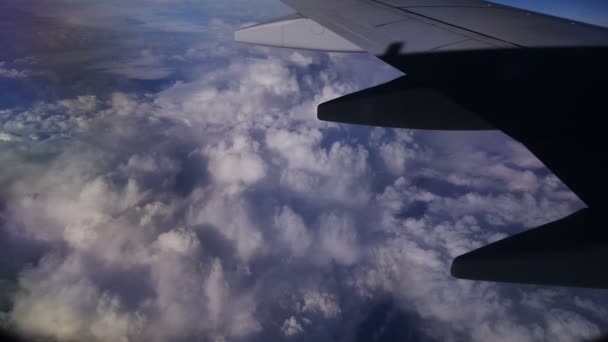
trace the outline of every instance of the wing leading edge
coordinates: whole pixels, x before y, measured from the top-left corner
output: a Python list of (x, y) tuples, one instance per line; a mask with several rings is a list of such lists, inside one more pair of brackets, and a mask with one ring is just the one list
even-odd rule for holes
[(408, 75), (384, 84), (318, 105), (318, 116), (321, 120), (386, 127), (451, 130), (474, 130), (499, 129), (524, 145), (589, 206), (565, 218), (507, 238), (455, 258), (451, 271), (456, 278), (551, 285), (608, 288), (608, 277), (605, 273), (608, 257), (608, 232), (604, 229), (607, 204), (608, 183), (604, 179), (608, 157), (603, 148), (605, 131), (608, 123), (603, 86), (608, 79), (608, 29), (476, 0), (283, 0), (303, 17), (315, 21), (326, 30), (371, 53)]

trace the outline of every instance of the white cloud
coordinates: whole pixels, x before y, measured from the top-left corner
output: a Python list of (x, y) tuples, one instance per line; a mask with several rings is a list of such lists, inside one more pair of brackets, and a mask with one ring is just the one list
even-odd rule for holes
[[(121, 304), (118, 298), (106, 293), (102, 293), (94, 283), (83, 275), (85, 266), (78, 257), (73, 256), (61, 261), (56, 257), (45, 258), (38, 268), (27, 272), (20, 278), (21, 292), (17, 296), (17, 301), (12, 313), (12, 318), (20, 329), (41, 336), (49, 336), (62, 340), (80, 339), (85, 338), (93, 340), (127, 340), (130, 332), (138, 330), (141, 323), (138, 319), (136, 314), (126, 313), (121, 310)], [(103, 330), (104, 326), (113, 328)]]
[(138, 102), (132, 97), (123, 93), (116, 92), (111, 95), (111, 107), (115, 110), (118, 115), (122, 115), (124, 116), (132, 114), (137, 108)]
[(311, 65), (314, 61), (313, 57), (309, 55), (307, 55), (301, 52), (293, 52), (290, 56), (290, 61), (296, 64), (301, 67), (306, 67)]
[[(7, 319), (24, 333), (67, 340), (132, 341), (261, 339), (270, 336), (331, 340), (335, 332), (356, 327), (376, 300), (394, 300), (397, 308), (420, 319), (419, 332), (441, 340), (528, 341), (590, 337), (606, 328), (608, 316), (582, 292), (559, 291), (547, 293), (523, 287), (455, 280), (449, 276), (449, 261), (455, 256), (510, 234), (512, 230), (538, 225), (570, 213), (581, 205), (554, 176), (543, 176), (541, 165), (529, 154), (500, 135), (447, 135), (399, 130), (355, 128), (316, 121), (313, 113), (318, 103), (385, 79), (389, 72), (371, 57), (332, 55), (238, 47), (212, 42), (180, 51), (133, 47), (129, 64), (106, 64), (107, 68), (128, 77), (152, 80), (174, 73), (170, 63), (194, 61), (202, 68), (156, 93), (110, 91), (103, 95), (79, 95), (13, 110), (0, 118), (1, 137), (10, 137), (11, 144), (0, 144), (0, 161), (12, 168), (2, 173), (2, 228), (23, 241), (35, 241), (45, 246), (45, 258), (16, 275), (18, 291)], [(158, 20), (156, 28), (176, 32), (198, 28)], [(213, 30), (226, 30), (234, 24), (215, 21)], [(101, 19), (87, 26), (106, 27)], [(74, 19), (83, 26), (87, 16)], [(353, 69), (370, 70), (357, 76)]]
[(157, 54), (149, 50), (142, 50), (137, 56), (118, 62), (115, 61), (102, 63), (94, 66), (95, 69), (99, 69), (107, 72), (124, 76), (128, 78), (140, 80), (156, 80), (166, 78), (172, 74), (173, 70), (168, 64), (165, 56)]
[(353, 219), (346, 215), (341, 215), (334, 213), (330, 213), (321, 217), (319, 242), (323, 252), (333, 260), (339, 264), (346, 265), (351, 265), (356, 262), (360, 254), (357, 230)]
[(281, 161), (285, 161), (286, 165), (282, 168), (280, 182), (293, 190), (309, 195), (319, 196), (352, 202), (366, 202), (370, 196), (368, 186), (369, 165), (368, 160), (369, 153), (367, 149), (360, 145), (353, 146), (339, 142), (335, 142), (325, 149), (321, 144), (322, 131), (306, 129), (294, 132), (286, 130), (271, 131), (267, 134), (266, 141), (268, 148), (277, 153), (281, 159), (277, 161), (281, 166)]
[(405, 168), (406, 160), (408, 156), (408, 153), (405, 146), (404, 146), (398, 142), (390, 144), (386, 143), (380, 146), (380, 154), (387, 167), (392, 173), (397, 174), (403, 174)]
[(5, 142), (19, 141), (20, 139), (20, 138), (8, 133), (2, 132), (0, 132), (0, 141)]
[(319, 312), (326, 318), (334, 318), (341, 314), (341, 309), (339, 305), (336, 300), (335, 296), (329, 293), (309, 290), (306, 290), (303, 296), (303, 302), (301, 308), (301, 312)]
[(291, 318), (285, 320), (282, 327), (282, 330), (285, 336), (291, 336), (296, 335), (304, 331), (301, 325), (294, 316), (289, 317)]
[(184, 229), (178, 229), (163, 233), (159, 235), (157, 241), (159, 246), (162, 251), (168, 252), (172, 252), (185, 255), (190, 255), (194, 251), (199, 248), (200, 244), (198, 237), (192, 232)]
[(594, 338), (600, 334), (599, 328), (594, 324), (590, 322), (584, 317), (572, 311), (558, 310), (556, 309), (549, 312), (546, 318), (547, 326), (547, 332), (545, 338), (556, 341), (568, 341), (588, 339)]
[(237, 136), (229, 143), (222, 141), (217, 145), (206, 148), (204, 154), (209, 157), (209, 173), (219, 182), (231, 184), (237, 184), (250, 185), (260, 180), (265, 177), (265, 163), (258, 153), (259, 147), (257, 143), (253, 142), (245, 136)]
[(6, 67), (6, 62), (0, 62), (0, 78), (17, 79), (25, 78), (28, 76), (28, 72), (24, 70), (19, 70), (12, 68), (10, 68)]
[(301, 216), (296, 213), (288, 206), (283, 206), (274, 218), (274, 223), (280, 238), (286, 245), (294, 256), (304, 256), (312, 242), (308, 229)]
[(575, 305), (581, 308), (586, 310), (591, 313), (596, 315), (601, 318), (604, 319), (608, 318), (608, 310), (603, 307), (600, 306), (592, 300), (590, 299), (586, 299), (576, 296), (574, 300)]
[(240, 193), (235, 193), (231, 190), (224, 197), (223, 192), (195, 193), (195, 197), (202, 196), (193, 201), (189, 210), (192, 216), (188, 222), (192, 225), (210, 225), (221, 235), (232, 243), (233, 243), (239, 258), (246, 262), (250, 260), (259, 250), (263, 245), (264, 239), (259, 227), (253, 220), (251, 213), (253, 204), (239, 197)]

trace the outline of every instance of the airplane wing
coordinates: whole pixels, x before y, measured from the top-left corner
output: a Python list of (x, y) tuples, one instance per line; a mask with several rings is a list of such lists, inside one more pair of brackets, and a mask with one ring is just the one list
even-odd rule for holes
[(451, 272), (456, 278), (552, 285), (608, 288), (608, 226), (608, 196), (606, 136), (608, 119), (608, 29), (600, 27), (478, 0), (282, 0), (296, 11), (295, 15), (238, 31), (235, 36), (238, 41), (280, 47), (349, 52), (367, 51), (407, 74), (395, 80), (320, 104), (318, 108), (318, 119), (337, 122), (387, 127), (447, 130), (501, 130), (527, 147), (589, 207), (567, 217), (507, 238), (458, 257), (453, 261)]

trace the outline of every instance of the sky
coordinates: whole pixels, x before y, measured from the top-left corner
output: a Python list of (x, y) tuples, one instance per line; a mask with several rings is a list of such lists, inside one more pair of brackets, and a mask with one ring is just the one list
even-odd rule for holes
[(601, 0), (578, 0), (580, 1), (567, 0), (493, 0), (493, 2), (534, 11), (564, 18), (590, 23), (595, 25), (608, 27), (608, 2)]
[[(605, 291), (456, 280), (449, 275), (452, 258), (485, 244), (565, 216), (584, 205), (526, 149), (500, 132), (437, 132), (350, 126), (317, 121), (315, 113), (319, 103), (399, 77), (400, 73), (371, 56), (276, 49), (235, 43), (232, 33), (239, 28), (291, 13), (277, 1), (135, 0), (92, 2), (77, 0), (0, 2), (0, 327), (35, 340), (64, 341), (584, 341), (608, 332), (608, 298)], [(602, 1), (512, 1), (500, 2), (604, 25), (608, 16)]]

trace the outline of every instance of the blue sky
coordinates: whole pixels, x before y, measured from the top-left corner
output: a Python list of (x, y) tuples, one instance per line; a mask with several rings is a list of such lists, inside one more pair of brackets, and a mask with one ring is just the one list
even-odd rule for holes
[(579, 1), (565, 0), (538, 0), (534, 1), (526, 0), (496, 0), (495, 2), (515, 7), (522, 8), (552, 15), (589, 23), (601, 26), (608, 26), (608, 3), (601, 0), (583, 0)]
[[(234, 29), (289, 13), (289, 9), (275, 1), (178, 1), (144, 0), (89, 2), (41, 0), (0, 5), (0, 39), (0, 164), (0, 305), (0, 326), (28, 336), (59, 340), (128, 341), (284, 341), (388, 340), (407, 337), (424, 341), (569, 341), (595, 337), (608, 329), (607, 297), (603, 291), (464, 281), (449, 276), (450, 259), (476, 247), (572, 213), (583, 205), (533, 155), (501, 133), (428, 132), (347, 126), (321, 122), (314, 117), (317, 103), (392, 79), (400, 73), (371, 56), (317, 53), (251, 46), (232, 42)], [(547, 12), (584, 13), (588, 10), (566, 10), (556, 1)]]

